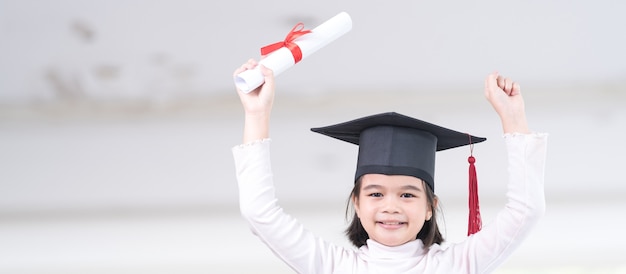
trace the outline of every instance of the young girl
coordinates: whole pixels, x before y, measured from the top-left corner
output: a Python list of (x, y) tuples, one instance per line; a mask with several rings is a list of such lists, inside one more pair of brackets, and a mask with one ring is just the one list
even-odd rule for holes
[[(360, 145), (355, 182), (351, 200), (356, 215), (347, 231), (350, 239), (359, 249), (354, 250), (335, 245), (315, 236), (278, 206), (274, 193), (269, 153), (270, 149), (269, 126), (274, 94), (274, 78), (271, 70), (260, 67), (266, 81), (262, 86), (247, 94), (237, 90), (245, 112), (243, 144), (233, 148), (240, 194), (240, 207), (253, 232), (281, 259), (298, 273), (489, 273), (504, 261), (523, 240), (545, 210), (543, 179), (547, 135), (530, 132), (526, 119), (524, 105), (518, 84), (495, 73), (488, 75), (485, 81), (485, 95), (501, 119), (509, 160), (508, 204), (497, 216), (496, 220), (460, 243), (452, 244), (444, 249), (440, 245), (443, 240), (437, 227), (434, 215), (437, 201), (434, 191), (434, 155), (435, 151), (485, 140), (394, 113), (375, 115), (336, 125), (313, 130), (332, 137)], [(256, 67), (256, 60), (251, 60), (235, 70), (235, 74)]]

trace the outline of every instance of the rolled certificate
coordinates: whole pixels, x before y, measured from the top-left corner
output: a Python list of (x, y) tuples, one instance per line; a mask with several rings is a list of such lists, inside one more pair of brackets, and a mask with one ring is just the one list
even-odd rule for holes
[[(322, 48), (351, 30), (352, 26), (352, 21), (350, 16), (345, 12), (341, 12), (335, 16), (305, 34), (302, 34), (293, 40), (290, 45), (283, 46), (269, 54), (263, 59), (259, 61), (259, 65), (263, 65), (268, 68), (273, 70), (274, 75), (277, 76), (297, 63), (300, 59), (304, 59), (311, 55), (318, 50)], [(242, 72), (235, 76), (235, 85), (243, 92), (248, 93), (263, 84), (264, 78), (258, 66), (255, 69)], [(288, 37), (292, 34), (298, 25), (296, 25)], [(289, 43), (287, 38), (285, 44)]]

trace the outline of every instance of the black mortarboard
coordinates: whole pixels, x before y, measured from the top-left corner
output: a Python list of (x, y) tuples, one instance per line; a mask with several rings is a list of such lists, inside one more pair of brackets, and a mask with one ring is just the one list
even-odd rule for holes
[(422, 179), (434, 190), (435, 152), (451, 148), (483, 142), (486, 138), (477, 137), (456, 131), (393, 112), (388, 112), (369, 116), (338, 124), (324, 127), (312, 128), (311, 130), (340, 140), (359, 145), (359, 149), (355, 181), (362, 175), (370, 173), (393, 175), (408, 175)]

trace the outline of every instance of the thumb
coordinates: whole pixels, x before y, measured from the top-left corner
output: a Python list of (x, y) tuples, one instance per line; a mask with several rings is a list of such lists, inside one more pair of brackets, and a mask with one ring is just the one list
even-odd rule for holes
[(260, 70), (262, 74), (264, 77), (264, 85), (268, 85), (272, 87), (273, 89), (274, 81), (274, 77), (273, 70), (270, 69), (263, 65), (260, 65)]
[(261, 64), (260, 65), (259, 64), (260, 70), (264, 77), (271, 77), (273, 73), (273, 71), (265, 66)]

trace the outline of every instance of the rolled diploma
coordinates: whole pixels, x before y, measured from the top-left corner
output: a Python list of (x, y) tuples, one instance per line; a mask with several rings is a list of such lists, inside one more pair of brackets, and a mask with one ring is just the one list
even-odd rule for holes
[[(302, 61), (321, 48), (340, 37), (352, 29), (352, 21), (350, 16), (346, 12), (342, 12), (313, 29), (310, 33), (304, 35), (294, 40), (294, 43), (298, 45), (302, 53)], [(290, 50), (285, 46), (271, 53), (258, 63), (272, 70), (276, 77), (294, 65), (294, 58)], [(250, 92), (264, 83), (264, 78), (260, 70), (259, 66), (254, 69), (245, 71), (235, 76), (235, 84), (237, 88), (246, 93)]]

